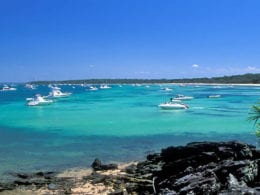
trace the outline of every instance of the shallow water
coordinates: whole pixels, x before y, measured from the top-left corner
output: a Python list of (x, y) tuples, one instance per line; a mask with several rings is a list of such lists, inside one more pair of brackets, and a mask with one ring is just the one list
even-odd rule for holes
[[(69, 98), (56, 99), (52, 105), (31, 107), (26, 106), (25, 98), (31, 97), (35, 94), (47, 95), (50, 90), (47, 86), (38, 86), (36, 90), (27, 89), (21, 85), (17, 85), (18, 91), (0, 91), (0, 144), (0, 171), (1, 175), (9, 171), (58, 170), (73, 167), (89, 166), (96, 156), (106, 162), (123, 162), (143, 159), (146, 154), (158, 151), (163, 147), (171, 145), (181, 145), (193, 141), (201, 141), (240, 140), (256, 145), (257, 140), (254, 135), (253, 124), (247, 121), (249, 111), (251, 106), (259, 101), (260, 87), (233, 86), (187, 86), (183, 87), (176, 85), (155, 85), (143, 86), (122, 85), (122, 87), (113, 84), (111, 89), (93, 91), (89, 91), (88, 87), (74, 86), (60, 86), (62, 90), (74, 93)], [(158, 108), (158, 104), (168, 100), (177, 94), (182, 94), (194, 97), (194, 99), (186, 102), (189, 106), (189, 110), (171, 111), (164, 111)], [(220, 94), (222, 98), (207, 98), (208, 95)], [(169, 93), (160, 89), (164, 87), (173, 88)]]

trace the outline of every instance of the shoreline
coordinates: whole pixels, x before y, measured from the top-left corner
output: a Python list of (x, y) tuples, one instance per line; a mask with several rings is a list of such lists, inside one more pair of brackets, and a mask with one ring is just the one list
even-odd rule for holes
[(215, 86), (213, 85), (222, 86), (246, 86), (251, 87), (249, 86), (256, 87), (260, 87), (260, 84), (247, 84), (239, 83), (241, 84), (237, 83), (226, 83), (228, 84), (220, 83), (173, 83), (171, 84), (184, 85), (206, 85)]
[[(187, 82), (179, 83), (175, 82), (163, 83), (155, 83), (157, 82), (149, 83), (145, 83), (139, 82), (141, 83), (105, 83), (108, 85), (137, 85), (135, 84), (144, 85), (179, 85), (184, 87), (187, 86), (194, 86), (198, 85), (203, 86), (215, 86), (213, 85), (220, 86), (241, 86), (256, 87), (260, 87), (260, 84), (254, 84), (250, 83), (246, 84), (242, 83), (185, 83)], [(55, 83), (51, 83), (59, 86), (64, 85), (72, 85), (70, 86), (76, 85), (80, 85), (84, 84), (89, 85), (101, 85), (98, 83), (57, 83), (53, 82)], [(50, 85), (48, 84), (38, 84), (41, 85)]]
[(235, 141), (229, 141), (227, 142), (195, 142), (189, 143), (185, 146), (172, 146), (162, 149), (160, 153), (155, 153), (147, 155), (145, 161), (136, 162), (132, 162), (124, 164), (102, 164), (100, 160), (95, 159), (91, 166), (93, 170), (87, 169), (70, 169), (60, 173), (48, 172), (26, 173), (15, 173), (17, 179), (12, 183), (6, 184), (0, 183), (0, 195), (10, 195), (19, 194), (23, 195), (40, 194), (83, 194), (90, 195), (95, 194), (112, 195), (157, 194), (255, 194), (259, 194), (260, 188), (260, 151), (254, 146)]
[[(195, 82), (139, 82), (121, 83), (116, 83), (110, 82), (112, 83), (105, 83), (108, 85), (137, 85), (135, 84), (144, 85), (179, 85), (184, 87), (188, 85), (192, 86), (196, 85), (205, 86), (215, 86), (213, 85), (220, 86), (241, 86), (256, 87), (260, 87), (260, 83), (255, 84), (253, 83), (217, 83)], [(81, 84), (90, 85), (99, 85), (103, 83), (84, 83), (86, 82), (78, 83), (67, 83), (57, 82), (53, 81), (55, 82), (51, 82), (36, 84), (38, 85), (42, 85), (47, 86), (50, 84), (59, 85), (57, 86), (64, 85), (72, 85), (70, 86), (77, 85), (83, 85)], [(34, 84), (36, 82), (27, 82), (23, 83), (14, 83), (17, 85), (23, 85), (27, 83), (32, 83)], [(6, 83), (0, 83), (0, 84), (4, 85)], [(9, 82), (8, 83), (9, 85)]]

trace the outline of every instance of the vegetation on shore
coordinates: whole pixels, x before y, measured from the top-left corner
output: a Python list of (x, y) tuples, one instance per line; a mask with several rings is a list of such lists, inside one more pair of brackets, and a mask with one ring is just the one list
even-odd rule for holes
[(53, 81), (37, 81), (31, 82), (29, 83), (36, 84), (48, 84), (52, 83), (63, 84), (94, 84), (102, 84), (106, 83), (113, 84), (122, 84), (143, 83), (209, 83), (230, 84), (260, 84), (260, 74), (246, 74), (242, 75), (237, 75), (229, 76), (206, 78), (208, 77), (199, 78), (177, 79), (89, 79), (75, 80)]
[(252, 115), (247, 118), (251, 121), (254, 121), (254, 126), (256, 126), (256, 130), (255, 132), (257, 137), (260, 137), (260, 123), (258, 122), (260, 118), (260, 102), (257, 104), (252, 106), (251, 111), (249, 114)]

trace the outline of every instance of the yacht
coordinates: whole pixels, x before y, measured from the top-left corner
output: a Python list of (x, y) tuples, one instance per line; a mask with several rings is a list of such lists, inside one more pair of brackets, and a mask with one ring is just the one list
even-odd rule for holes
[(15, 91), (16, 89), (17, 88), (10, 87), (6, 85), (4, 85), (1, 91)]
[(55, 85), (56, 86), (54, 86), (50, 84), (49, 83), (48, 87), (55, 90), (60, 90), (61, 88)]
[(98, 88), (94, 86), (91, 86), (90, 85), (89, 90), (94, 91), (98, 90)]
[(102, 85), (101, 84), (100, 89), (110, 89), (111, 87), (107, 85)]
[(180, 102), (165, 102), (167, 103), (163, 103), (158, 105), (161, 109), (168, 110), (188, 109), (189, 108), (188, 105), (184, 104)]
[(34, 97), (36, 98), (28, 98), (26, 99), (27, 103), (28, 106), (32, 106), (43, 105), (51, 104), (53, 101), (54, 100), (50, 100), (46, 99), (42, 96), (38, 94)]
[(26, 88), (31, 89), (36, 89), (36, 86), (32, 84), (27, 83), (25, 86)]
[(59, 89), (53, 88), (51, 92), (49, 94), (50, 97), (56, 97), (54, 98), (63, 97), (67, 97), (71, 95), (71, 93), (67, 92), (61, 92)]
[(171, 98), (171, 100), (190, 100), (194, 98), (191, 96), (185, 96), (181, 94), (178, 94), (178, 96), (177, 94), (175, 98)]

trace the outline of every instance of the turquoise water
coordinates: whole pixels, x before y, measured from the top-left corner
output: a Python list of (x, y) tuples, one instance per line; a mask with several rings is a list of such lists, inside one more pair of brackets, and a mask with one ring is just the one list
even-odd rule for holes
[[(69, 98), (56, 99), (52, 105), (31, 107), (25, 105), (25, 99), (38, 93), (46, 96), (51, 89), (46, 86), (38, 86), (36, 90), (27, 89), (18, 84), (17, 91), (0, 91), (0, 156), (0, 172), (2, 176), (9, 171), (48, 170), (60, 170), (72, 167), (87, 167), (97, 157), (106, 162), (122, 162), (142, 159), (148, 153), (158, 151), (164, 146), (184, 144), (191, 141), (202, 141), (207, 140), (214, 141), (235, 139), (257, 145), (257, 141), (253, 133), (253, 124), (247, 121), (249, 110), (252, 105), (258, 102), (260, 94), (260, 87), (236, 86), (192, 86), (164, 85), (135, 86), (129, 85), (111, 85), (112, 89), (89, 91), (88, 87), (61, 85), (62, 91), (74, 93)], [(171, 111), (164, 111), (158, 108), (158, 104), (168, 100), (178, 94), (193, 96), (193, 100), (185, 102), (190, 106), (189, 110)], [(220, 94), (222, 98), (207, 98), (208, 95)], [(160, 89), (164, 87), (173, 88), (169, 93)]]

